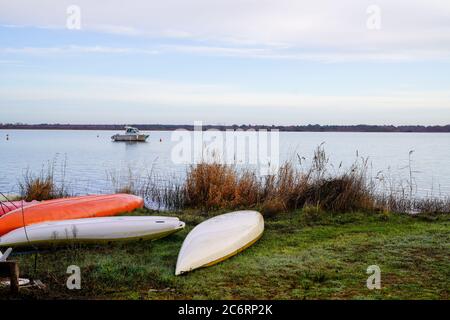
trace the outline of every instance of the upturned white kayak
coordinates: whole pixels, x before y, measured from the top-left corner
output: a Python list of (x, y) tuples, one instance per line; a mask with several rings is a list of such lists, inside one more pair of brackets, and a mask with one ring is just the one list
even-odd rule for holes
[(247, 248), (258, 240), (262, 236), (264, 229), (264, 220), (261, 214), (255, 211), (238, 211), (220, 215), (207, 220), (196, 226), (188, 235), (185, 239), (179, 253), (176, 267), (175, 276), (202, 267), (211, 266), (232, 256)]
[(180, 230), (184, 228), (185, 224), (176, 217), (146, 216), (124, 216), (120, 217), (108, 217), (67, 220), (49, 222), (30, 225), (25, 228), (22, 227), (14, 230), (0, 237), (0, 246), (7, 247), (34, 245), (47, 245), (80, 242), (95, 243), (130, 240), (148, 240), (160, 238)]

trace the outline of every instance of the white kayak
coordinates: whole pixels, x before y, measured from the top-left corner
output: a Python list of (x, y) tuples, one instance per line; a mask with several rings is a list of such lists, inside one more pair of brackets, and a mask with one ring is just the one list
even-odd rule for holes
[(203, 222), (196, 226), (186, 237), (179, 253), (176, 267), (175, 276), (202, 267), (207, 267), (222, 261), (234, 255), (247, 248), (254, 243), (261, 237), (264, 230), (264, 220), (261, 214), (255, 211), (238, 211), (214, 217)]
[(146, 216), (123, 216), (121, 217), (105, 217), (55, 221), (35, 224), (27, 226), (26, 229), (22, 227), (14, 230), (0, 237), (0, 246), (7, 247), (34, 245), (47, 245), (80, 242), (95, 243), (130, 240), (148, 240), (160, 238), (180, 230), (184, 228), (185, 224), (176, 217)]

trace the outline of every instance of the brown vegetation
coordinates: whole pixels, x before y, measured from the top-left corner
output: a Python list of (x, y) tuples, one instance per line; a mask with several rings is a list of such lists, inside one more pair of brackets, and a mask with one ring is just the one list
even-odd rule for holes
[[(217, 160), (213, 162), (202, 162), (189, 168), (183, 181), (155, 176), (152, 171), (143, 177), (130, 168), (125, 176), (114, 171), (108, 174), (115, 192), (136, 194), (144, 197), (147, 203), (162, 209), (197, 209), (203, 212), (219, 210), (252, 209), (260, 210), (267, 217), (278, 213), (302, 209), (312, 213), (321, 211), (336, 212), (350, 212), (354, 211), (379, 212), (423, 213), (433, 215), (450, 212), (450, 198), (415, 198), (412, 192), (413, 179), (399, 190), (391, 186), (386, 192), (385, 186), (380, 189), (380, 184), (385, 182), (382, 178), (369, 176), (367, 159), (357, 159), (349, 169), (335, 168), (331, 165), (321, 144), (314, 152), (311, 164), (308, 168), (304, 168), (302, 163), (303, 159), (299, 157), (300, 165), (289, 162), (283, 163), (275, 174), (261, 177), (251, 170), (239, 170), (235, 167), (221, 163)], [(69, 196), (64, 182), (65, 162), (63, 163), (59, 182), (55, 180), (55, 160), (46, 169), (42, 169), (39, 175), (32, 175), (28, 169), (19, 185), (22, 198), (28, 200), (45, 200)]]
[(66, 162), (65, 159), (61, 166), (61, 176), (58, 181), (55, 177), (55, 170), (56, 158), (48, 164), (46, 168), (43, 167), (39, 175), (33, 175), (29, 169), (24, 172), (23, 179), (19, 183), (21, 198), (27, 201), (37, 200), (39, 201), (65, 197), (69, 196), (65, 183), (65, 178)]
[(233, 167), (218, 163), (201, 163), (189, 169), (183, 190), (185, 199), (184, 203), (185, 207), (202, 209), (207, 211), (220, 209), (257, 208), (270, 215), (283, 211), (293, 210), (311, 205), (330, 211), (372, 210), (375, 206), (375, 198), (369, 185), (366, 180), (364, 167), (356, 164), (348, 171), (332, 176), (327, 173), (327, 166), (328, 160), (322, 147), (320, 145), (314, 154), (313, 163), (310, 169), (303, 171), (297, 169), (290, 163), (286, 163), (280, 167), (277, 173), (262, 178), (249, 171), (239, 172)]
[(256, 173), (248, 170), (240, 171), (232, 166), (223, 164), (218, 161), (212, 162), (202, 162), (189, 168), (185, 182), (178, 184), (168, 184), (162, 188), (153, 188), (143, 195), (168, 208), (173, 209), (199, 209), (205, 212), (221, 209), (258, 209), (268, 217), (283, 212), (306, 208), (312, 212), (326, 211), (333, 212), (349, 212), (353, 211), (419, 213), (436, 214), (450, 212), (450, 200), (446, 198), (435, 198), (415, 199), (409, 190), (399, 192), (392, 189), (388, 193), (377, 190), (380, 181), (368, 175), (368, 160), (363, 158), (357, 159), (351, 167), (345, 170), (340, 167), (331, 173), (329, 160), (321, 144), (316, 150), (313, 157), (311, 166), (304, 170), (290, 162), (284, 163), (275, 174), (263, 177), (259, 177)]

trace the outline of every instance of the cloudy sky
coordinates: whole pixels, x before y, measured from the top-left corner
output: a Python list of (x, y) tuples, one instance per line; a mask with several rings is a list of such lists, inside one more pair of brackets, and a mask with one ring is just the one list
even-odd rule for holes
[[(86, 0), (0, 0), (0, 122), (55, 123), (191, 123), (196, 120), (214, 124), (309, 124), (450, 124), (450, 0), (318, 0), (314, 1), (294, 0), (107, 0), (92, 1)], [(76, 19), (76, 11), (67, 10), (71, 4), (80, 8), (80, 20)], [(81, 29), (72, 29), (79, 20)]]

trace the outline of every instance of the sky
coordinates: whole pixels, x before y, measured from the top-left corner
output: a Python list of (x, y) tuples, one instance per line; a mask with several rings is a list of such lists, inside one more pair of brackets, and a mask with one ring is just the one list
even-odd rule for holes
[(130, 123), (192, 124), (195, 120), (208, 124), (266, 124), (270, 125), (341, 124), (450, 125), (450, 0), (317, 0), (313, 1), (295, 0), (107, 0), (0, 0), (0, 123)]

